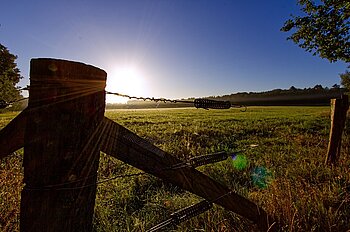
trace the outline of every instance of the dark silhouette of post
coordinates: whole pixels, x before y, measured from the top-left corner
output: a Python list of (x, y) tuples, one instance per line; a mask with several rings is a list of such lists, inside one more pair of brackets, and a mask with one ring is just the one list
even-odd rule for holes
[(106, 73), (102, 70), (95, 67), (76, 62), (53, 59), (31, 59), (30, 70), (30, 90), (24, 138), (24, 188), (21, 195), (21, 208), (20, 225), (21, 231), (92, 231), (92, 222), (95, 200), (97, 175), (100, 147), (91, 141), (104, 117), (105, 103), (105, 93)]
[(333, 165), (339, 160), (340, 155), (342, 135), (345, 125), (346, 118), (348, 109), (349, 109), (349, 99), (347, 95), (341, 95), (343, 96), (339, 99), (331, 99), (331, 123), (330, 136), (327, 154), (326, 161), (326, 163)]

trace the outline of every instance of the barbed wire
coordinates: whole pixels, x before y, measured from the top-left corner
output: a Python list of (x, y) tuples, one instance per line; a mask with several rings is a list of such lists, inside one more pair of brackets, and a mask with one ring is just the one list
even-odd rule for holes
[(188, 220), (205, 212), (209, 210), (213, 207), (213, 203), (215, 203), (221, 199), (235, 192), (237, 191), (232, 190), (212, 200), (203, 200), (198, 203), (179, 210), (171, 214), (169, 219), (166, 220), (153, 227), (148, 230), (145, 231), (147, 232), (155, 232), (166, 228), (172, 226), (176, 226), (183, 222)]
[(106, 91), (106, 94), (114, 95), (116, 96), (123, 97), (131, 99), (147, 101), (161, 102), (168, 103), (186, 103), (193, 104), (193, 101), (185, 100), (176, 100), (164, 98), (145, 97), (131, 96), (132, 95), (123, 94), (115, 92)]
[[(244, 105), (231, 103), (230, 101), (225, 101), (215, 100), (203, 98), (197, 98), (193, 100), (181, 100), (165, 98), (145, 97), (133, 96), (125, 94), (114, 92), (109, 91), (105, 91), (106, 94), (113, 95), (130, 99), (158, 102), (169, 103), (178, 103), (193, 104), (196, 108), (211, 109), (219, 109), (240, 108), (244, 108), (243, 113), (248, 108)], [(0, 109), (3, 109), (11, 106), (12, 104), (28, 99), (28, 97), (24, 97), (26, 98), (23, 98), (8, 102), (2, 99), (0, 99)], [(17, 89), (20, 91), (29, 90), (30, 86), (28, 84), (28, 86), (21, 88)]]
[(246, 108), (242, 111), (246, 111), (247, 107), (244, 105), (231, 103), (230, 101), (225, 101), (215, 100), (203, 98), (197, 98), (193, 100), (180, 100), (164, 98), (144, 97), (133, 96), (119, 93), (115, 92), (106, 91), (106, 94), (108, 94), (137, 100), (150, 101), (168, 103), (181, 103), (192, 104), (197, 108), (210, 109), (219, 109), (240, 108)]

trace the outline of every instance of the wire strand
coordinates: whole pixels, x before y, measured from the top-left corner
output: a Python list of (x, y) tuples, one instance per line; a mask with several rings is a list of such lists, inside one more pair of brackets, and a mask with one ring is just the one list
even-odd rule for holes
[(73, 187), (59, 187), (62, 186), (78, 183), (82, 181), (88, 180), (90, 178), (97, 175), (93, 175), (89, 177), (83, 178), (79, 180), (61, 183), (59, 184), (48, 185), (40, 187), (28, 187), (27, 185), (23, 187), (27, 190), (37, 191), (46, 190), (73, 190), (91, 187), (97, 185), (105, 183), (115, 179), (131, 177), (143, 175), (148, 175), (148, 173), (144, 172), (139, 172), (139, 173), (120, 175), (98, 181), (97, 182), (85, 185)]
[[(247, 107), (244, 105), (233, 103), (229, 101), (223, 101), (207, 99), (203, 98), (198, 98), (193, 100), (177, 100), (165, 98), (145, 97), (133, 96), (125, 94), (114, 92), (109, 91), (105, 91), (106, 94), (108, 94), (126, 98), (147, 101), (151, 101), (159, 103), (159, 102), (170, 103), (182, 103), (194, 105), (197, 108), (210, 109), (219, 109), (240, 108), (244, 108), (244, 110), (240, 110), (243, 112), (247, 110)], [(28, 97), (24, 97), (26, 98), (23, 98), (8, 102), (2, 99), (0, 99), (0, 109), (2, 109), (6, 108), (10, 106), (14, 103), (22, 101), (28, 99)], [(30, 90), (30, 86), (28, 85), (24, 87), (18, 89), (19, 91)], [(81, 83), (73, 83), (73, 85), (81, 85)], [(63, 86), (57, 85), (56, 88), (62, 87)], [(56, 84), (58, 83), (54, 83), (52, 84)]]
[(229, 101), (223, 101), (200, 98), (194, 99), (193, 101), (189, 100), (177, 100), (165, 98), (144, 97), (134, 96), (119, 93), (115, 92), (106, 91), (106, 94), (108, 94), (126, 98), (139, 100), (148, 101), (160, 102), (169, 103), (183, 103), (192, 104), (197, 108), (201, 108), (208, 109), (210, 108), (215, 109), (219, 109), (240, 108), (244, 108), (243, 112), (247, 110), (247, 107), (244, 105), (233, 103)]
[[(136, 173), (120, 175), (117, 175), (112, 177), (97, 181), (94, 183), (73, 187), (61, 187), (85, 181), (96, 176), (97, 175), (93, 175), (77, 180), (56, 184), (47, 185), (39, 187), (34, 187), (24, 186), (28, 190), (67, 190), (71, 189), (71, 190), (84, 188), (108, 182), (115, 179), (132, 177), (136, 176), (145, 175), (150, 175), (145, 172), (140, 172)], [(160, 171), (174, 170), (184, 168), (195, 168), (204, 165), (225, 160), (227, 158), (232, 154), (223, 152), (211, 154), (196, 157), (201, 158), (197, 164), (195, 157), (187, 161), (182, 161), (173, 165), (160, 169)], [(217, 159), (216, 155), (220, 155), (224, 157), (224, 159)], [(203, 162), (203, 157), (209, 157), (209, 159), (204, 160), (209, 162)], [(210, 158), (214, 156), (214, 159)], [(233, 152), (233, 154), (238, 152)]]

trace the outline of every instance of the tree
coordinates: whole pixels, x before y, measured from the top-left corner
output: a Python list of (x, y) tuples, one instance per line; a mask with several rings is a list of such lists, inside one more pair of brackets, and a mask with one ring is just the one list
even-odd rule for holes
[(12, 54), (11, 54), (7, 48), (1, 44), (0, 45), (0, 100), (2, 100), (8, 102), (19, 99), (21, 97), (20, 92), (16, 85), (20, 80), (22, 77), (15, 61), (18, 57)]
[(318, 84), (314, 86), (313, 89), (316, 90), (323, 90), (324, 89), (322, 85)]
[(339, 89), (340, 87), (340, 85), (336, 84), (335, 83), (332, 87), (332, 89)]
[(295, 92), (296, 90), (297, 92), (297, 88), (293, 86), (292, 85), (289, 89), (289, 91)]
[(340, 74), (341, 82), (341, 84), (348, 90), (346, 91), (350, 91), (350, 73), (347, 69), (346, 72), (342, 74)]
[(286, 21), (284, 25), (281, 29), (281, 31), (288, 32), (295, 28), (294, 33), (288, 38), (305, 50), (321, 57), (327, 59), (331, 62), (342, 60), (346, 62), (350, 62), (350, 19), (349, 21), (350, 13), (350, 0), (320, 0), (318, 4), (311, 0), (298, 0), (298, 3), (301, 7), (301, 11), (305, 13), (305, 16), (295, 16), (291, 15), (292, 18)]

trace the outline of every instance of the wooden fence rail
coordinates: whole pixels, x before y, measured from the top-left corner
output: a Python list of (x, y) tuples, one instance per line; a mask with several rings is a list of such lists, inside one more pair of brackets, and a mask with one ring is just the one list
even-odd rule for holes
[(24, 186), (21, 197), (21, 208), (20, 225), (21, 231), (92, 231), (92, 220), (94, 208), (96, 189), (97, 172), (100, 150), (112, 156), (202, 197), (244, 217), (256, 223), (261, 231), (277, 231), (278, 227), (274, 220), (261, 208), (254, 203), (239, 195), (192, 167), (185, 167), (177, 169), (169, 169), (165, 168), (182, 162), (113, 121), (104, 117), (105, 103), (105, 92), (106, 74), (103, 70), (77, 62), (53, 59), (31, 59), (29, 103), (27, 108), (4, 128), (0, 132), (0, 159), (24, 146)]

